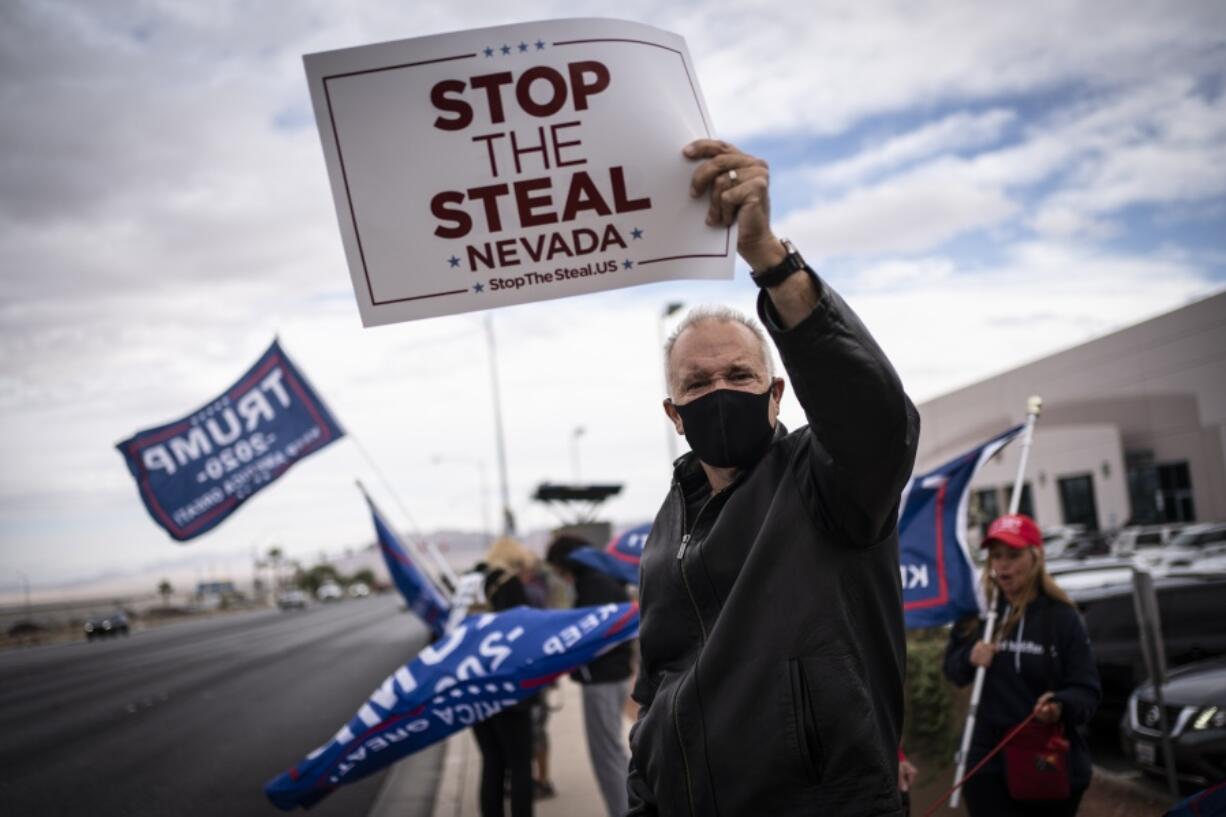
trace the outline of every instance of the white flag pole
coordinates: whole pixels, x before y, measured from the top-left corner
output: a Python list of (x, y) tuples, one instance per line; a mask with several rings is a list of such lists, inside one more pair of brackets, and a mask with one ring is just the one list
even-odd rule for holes
[[(432, 557), (438, 576), (431, 572), (410, 552), (406, 549), (406, 554), (427, 579), (444, 598), (451, 600), (459, 582), (458, 578), (451, 567), (437, 550), (422, 549)], [(421, 547), (420, 543), (425, 541), (412, 518), (372, 460), (367, 457), (368, 461), (402, 511), (412, 524), (414, 533)], [(357, 486), (370, 506), (375, 509), (374, 502), (360, 479), (355, 479)], [(432, 543), (425, 543), (433, 548)], [(359, 449), (364, 451), (359, 444)]]
[[(1023, 434), (1018, 468), (1009, 505), (1009, 514), (1015, 514), (1019, 511), (1024, 485), (1026, 467), (1034, 430), (1042, 405), (1042, 399), (1038, 396), (1031, 396), (1027, 402), (1027, 416)], [(959, 750), (956, 757), (957, 764), (954, 779), (955, 786), (962, 779), (966, 770), (967, 758), (973, 734), (987, 668), (980, 666), (976, 671), (965, 725)], [(988, 599), (988, 607), (983, 640), (990, 643), (994, 635), (997, 613), (997, 592), (994, 584)], [(951, 808), (957, 808), (960, 802), (961, 787), (954, 791), (949, 803)]]

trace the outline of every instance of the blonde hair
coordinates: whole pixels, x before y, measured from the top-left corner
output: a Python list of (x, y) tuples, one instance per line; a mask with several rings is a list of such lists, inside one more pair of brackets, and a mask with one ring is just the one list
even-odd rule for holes
[[(1075, 604), (1046, 570), (1043, 549), (1035, 547), (1027, 548), (1034, 556), (1025, 587), (1018, 602), (1012, 604), (1008, 615), (996, 634), (997, 639), (1005, 639), (1024, 617), (1027, 607), (1040, 593), (1053, 600), (1075, 608)], [(985, 566), (982, 577), (984, 596), (989, 599), (993, 598), (994, 580), (990, 566), (991, 556), (989, 552), (989, 565)]]
[(491, 570), (498, 569), (514, 574), (533, 566), (539, 561), (538, 557), (529, 550), (517, 540), (510, 537), (501, 537), (493, 542), (486, 553), (485, 562)]

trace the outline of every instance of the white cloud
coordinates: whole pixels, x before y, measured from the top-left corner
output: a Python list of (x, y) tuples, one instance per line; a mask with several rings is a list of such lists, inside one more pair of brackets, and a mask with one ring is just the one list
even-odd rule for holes
[[(914, 399), (921, 401), (1175, 308), (1212, 291), (1196, 265), (1162, 256), (1140, 257), (1105, 252), (1087, 244), (1037, 241), (1014, 246), (1001, 264), (988, 268), (952, 271), (956, 263), (945, 257), (925, 257), (870, 266), (843, 281), (843, 290), (894, 362)], [(895, 286), (882, 286), (882, 279), (898, 282)]]
[[(0, 533), (8, 565), (37, 577), (144, 561), (175, 551), (145, 514), (113, 443), (135, 429), (181, 416), (230, 383), (279, 329), (288, 349), (401, 494), (420, 525), (477, 527), (476, 466), (430, 465), (435, 453), (495, 467), (484, 340), (479, 320), (467, 316), (364, 331), (359, 327), (315, 128), (286, 126), (311, 114), (300, 56), (311, 51), (525, 19), (604, 14), (608, 6), (581, 2), (418, 4), (300, 2), (292, 6), (247, 3), (45, 2), (0, 5), (0, 223), (0, 423)], [(1203, 255), (1178, 249), (1137, 259), (1104, 252), (1089, 240), (1132, 202), (1192, 205), (1222, 190), (1222, 100), (1198, 91), (1199, 77), (1219, 73), (1226, 7), (1213, 3), (1060, 3), (1043, 8), (962, 2), (774, 4), (737, 0), (659, 4), (635, 0), (617, 12), (685, 35), (720, 132), (739, 138), (823, 133), (864, 145), (844, 162), (811, 171), (822, 196), (779, 222), (811, 257), (838, 253), (862, 273), (845, 287), (918, 395), (924, 396), (1208, 291)], [(752, 310), (753, 291), (743, 279), (734, 286), (694, 282), (502, 310), (497, 315), (513, 503), (529, 526), (556, 521), (526, 499), (539, 480), (570, 477), (569, 430), (581, 423), (583, 476), (627, 483), (608, 515), (626, 523), (651, 517), (669, 480), (656, 341), (659, 307), (664, 301), (730, 301)], [(277, 540), (292, 553), (308, 555), (369, 539), (369, 520), (350, 483), (358, 475), (380, 493), (378, 476), (350, 442), (342, 442), (303, 463), (192, 549), (221, 554)], [(1015, 235), (1024, 223), (1078, 238), (999, 247), (1007, 262), (986, 265), (932, 249), (967, 233)], [(1007, 320), (1036, 315), (1042, 339)], [(892, 119), (921, 123), (910, 133), (889, 133)], [(1027, 194), (1042, 185), (1047, 208), (1036, 211)], [(804, 422), (789, 401), (784, 422)]]
[(856, 189), (832, 201), (821, 201), (789, 214), (780, 224), (780, 231), (809, 247), (814, 255), (924, 251), (967, 232), (994, 227), (1018, 212), (1019, 206), (1001, 188), (978, 183), (959, 161), (940, 160), (880, 183)]
[(809, 175), (814, 184), (824, 187), (839, 187), (846, 186), (873, 174), (889, 170), (913, 161), (964, 149), (981, 147), (997, 141), (1008, 126), (1016, 120), (1016, 113), (1005, 109), (994, 109), (980, 113), (958, 112), (876, 145), (868, 145), (850, 159), (813, 168)]

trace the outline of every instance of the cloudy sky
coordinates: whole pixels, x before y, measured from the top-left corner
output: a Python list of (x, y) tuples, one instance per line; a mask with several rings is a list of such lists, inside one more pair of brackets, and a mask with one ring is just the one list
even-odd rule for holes
[[(218, 559), (275, 544), (305, 559), (370, 540), (369, 520), (351, 480), (371, 482), (397, 525), (481, 529), (483, 472), (491, 517), (498, 503), (488, 361), (480, 316), (466, 315), (363, 330), (354, 301), (300, 58), (305, 53), (481, 26), (607, 13), (608, 5), (583, 2), (71, 2), (13, 0), (0, 7), (0, 588), (50, 584), (192, 556)], [(789, 236), (859, 311), (893, 359), (916, 402), (1218, 291), (1226, 282), (1226, 6), (1219, 2), (1042, 3), (912, 2), (627, 2), (618, 14), (684, 35), (719, 135), (771, 161), (777, 233)], [(657, 346), (664, 304), (721, 302), (752, 309), (753, 288), (740, 269), (737, 281), (671, 283), (500, 310), (495, 314), (513, 508), (525, 529), (549, 526), (555, 518), (528, 499), (538, 482), (571, 480), (576, 439), (581, 479), (626, 483), (607, 515), (620, 524), (649, 519), (668, 485), (668, 457)], [(390, 485), (388, 490), (353, 440), (342, 441), (299, 465), (221, 526), (188, 545), (176, 545), (148, 519), (114, 444), (134, 431), (185, 415), (223, 390), (277, 335)], [(790, 403), (783, 420), (799, 425), (799, 408)]]

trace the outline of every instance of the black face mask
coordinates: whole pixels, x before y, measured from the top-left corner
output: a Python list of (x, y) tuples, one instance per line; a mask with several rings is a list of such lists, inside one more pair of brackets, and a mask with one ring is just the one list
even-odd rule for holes
[(764, 393), (758, 394), (730, 389), (715, 390), (684, 405), (673, 404), (682, 420), (687, 441), (700, 460), (710, 466), (722, 468), (744, 468), (755, 464), (765, 453), (773, 437), (773, 430), (769, 418), (769, 404), (771, 393), (769, 388)]

